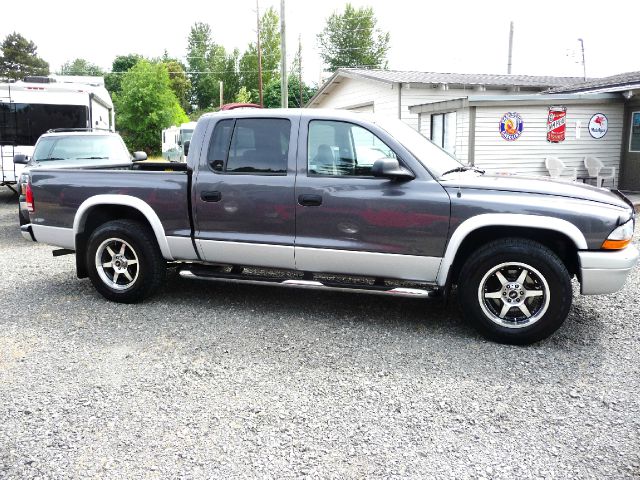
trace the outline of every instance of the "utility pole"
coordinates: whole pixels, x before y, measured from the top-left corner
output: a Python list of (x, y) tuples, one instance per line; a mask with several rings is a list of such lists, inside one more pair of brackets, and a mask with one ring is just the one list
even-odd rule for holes
[(287, 74), (286, 41), (285, 12), (285, 0), (281, 0), (280, 22), (281, 24), (281, 104), (282, 108), (288, 108), (288, 85)]
[(509, 42), (508, 61), (508, 74), (512, 74), (512, 61), (513, 43), (514, 27), (514, 23), (515, 22), (511, 21), (510, 24)]
[(219, 81), (219, 105), (221, 109), (223, 105), (223, 81)]
[(260, 24), (259, 3), (258, 5), (259, 0), (256, 0), (257, 27), (257, 47), (258, 69), (258, 76), (259, 98), (260, 106), (262, 107), (264, 106), (263, 99), (263, 94), (262, 71), (262, 61), (261, 48), (260, 35), (261, 31)]
[(303, 95), (302, 72), (302, 53), (301, 34), (299, 34), (299, 38), (298, 59), (299, 63), (298, 68), (299, 72), (299, 104), (300, 108), (304, 108), (303, 99)]
[(584, 43), (582, 38), (579, 38), (578, 41), (580, 42), (581, 46), (582, 59), (583, 71), (583, 77), (586, 82), (586, 71), (585, 58)]

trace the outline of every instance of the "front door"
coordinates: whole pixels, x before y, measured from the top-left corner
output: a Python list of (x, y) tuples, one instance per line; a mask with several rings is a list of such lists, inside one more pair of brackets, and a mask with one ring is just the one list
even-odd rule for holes
[(640, 102), (634, 96), (625, 106), (625, 123), (623, 131), (622, 157), (620, 177), (620, 188), (625, 190), (640, 191)]
[[(208, 147), (202, 150), (198, 174), (195, 180), (194, 217), (196, 243), (204, 260), (215, 263), (249, 265), (291, 269), (295, 268), (294, 259), (295, 209), (294, 204), (295, 164), (295, 142), (297, 138), (297, 122), (286, 118), (228, 118), (216, 121), (211, 133)], [(290, 139), (294, 139), (294, 148), (289, 148)]]
[[(338, 120), (302, 120), (300, 127), (298, 165), (299, 172), (295, 190), (296, 202), (296, 268), (304, 271), (351, 274), (425, 281), (435, 281), (445, 246), (449, 225), (449, 197), (442, 187), (421, 167), (407, 157), (409, 152), (399, 153), (400, 147), (383, 130)], [(382, 157), (397, 158), (401, 163), (414, 171), (416, 178), (410, 181), (396, 181), (372, 176), (371, 169), (374, 161)]]

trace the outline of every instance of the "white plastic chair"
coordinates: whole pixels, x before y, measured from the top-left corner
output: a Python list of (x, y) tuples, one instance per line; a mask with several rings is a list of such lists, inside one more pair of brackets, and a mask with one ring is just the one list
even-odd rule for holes
[(604, 181), (610, 179), (612, 183), (612, 188), (615, 187), (616, 173), (616, 167), (606, 167), (601, 160), (596, 157), (590, 156), (584, 157), (584, 165), (588, 172), (590, 177), (596, 177), (596, 186), (603, 187)]
[(566, 167), (564, 163), (560, 159), (556, 157), (547, 157), (545, 160), (545, 165), (548, 171), (551, 178), (561, 179), (559, 178), (575, 181), (577, 180), (577, 168), (572, 168)]

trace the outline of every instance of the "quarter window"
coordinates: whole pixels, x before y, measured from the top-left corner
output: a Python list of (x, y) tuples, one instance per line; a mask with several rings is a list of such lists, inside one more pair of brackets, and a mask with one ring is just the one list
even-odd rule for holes
[(366, 177), (372, 176), (371, 169), (375, 161), (381, 158), (397, 158), (396, 154), (382, 141), (369, 131), (357, 125), (346, 122), (318, 120), (314, 120), (309, 123), (308, 146), (308, 175)]

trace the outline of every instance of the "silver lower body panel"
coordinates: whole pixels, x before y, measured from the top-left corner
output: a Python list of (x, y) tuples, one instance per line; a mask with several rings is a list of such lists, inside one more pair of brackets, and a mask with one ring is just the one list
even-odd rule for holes
[(616, 251), (582, 251), (578, 252), (580, 266), (581, 294), (586, 295), (607, 294), (616, 292), (623, 287), (632, 268), (636, 265), (639, 254), (638, 250), (635, 246), (631, 245), (624, 249)]

